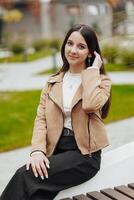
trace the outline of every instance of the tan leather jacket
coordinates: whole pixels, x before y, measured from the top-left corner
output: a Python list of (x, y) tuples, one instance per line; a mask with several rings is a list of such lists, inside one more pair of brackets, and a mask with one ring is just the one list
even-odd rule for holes
[[(89, 154), (105, 147), (109, 144), (107, 137), (105, 128), (103, 122), (101, 118), (101, 109), (107, 100), (110, 94), (111, 82), (110, 78), (106, 75), (102, 74), (100, 75), (98, 68), (89, 68), (91, 69), (86, 69), (81, 72), (82, 82), (75, 94), (72, 103), (71, 117), (72, 125), (76, 142), (82, 154)], [(37, 110), (37, 114), (34, 125), (32, 140), (32, 151), (39, 150), (45, 152), (49, 156), (53, 154), (54, 150), (62, 132), (64, 121), (64, 114), (62, 98), (62, 84), (64, 73), (62, 72), (57, 75), (50, 77), (41, 93), (40, 102)]]

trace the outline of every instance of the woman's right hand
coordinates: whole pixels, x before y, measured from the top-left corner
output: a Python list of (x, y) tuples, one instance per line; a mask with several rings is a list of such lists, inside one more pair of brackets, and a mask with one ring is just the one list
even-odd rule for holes
[(49, 167), (49, 163), (50, 163), (47, 157), (41, 152), (35, 152), (33, 153), (32, 153), (28, 160), (26, 164), (26, 170), (29, 170), (30, 164), (32, 169), (32, 170), (36, 178), (37, 176), (38, 178), (38, 174), (41, 178), (42, 179), (44, 179), (44, 174), (47, 179), (48, 177), (48, 175), (47, 168), (51, 168)]
[(95, 51), (94, 52), (95, 58), (93, 63), (92, 66), (95, 67), (96, 67), (100, 69), (102, 65), (102, 63), (103, 63), (100, 55)]

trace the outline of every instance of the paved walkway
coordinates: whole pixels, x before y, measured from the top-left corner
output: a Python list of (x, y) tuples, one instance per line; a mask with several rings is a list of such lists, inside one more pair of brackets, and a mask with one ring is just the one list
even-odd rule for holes
[[(18, 90), (23, 90), (40, 89), (43, 87), (48, 78), (48, 76), (43, 76), (45, 75), (40, 76), (36, 74), (40, 72), (40, 71), (52, 68), (52, 57), (48, 57), (48, 58), (41, 59), (37, 61), (25, 63), (14, 63), (8, 64), (10, 63), (0, 64), (0, 90), (2, 91), (9, 90), (7, 91)], [(134, 72), (110, 72), (109, 75), (111, 79), (113, 84), (134, 84)], [(60, 54), (57, 54), (56, 60), (57, 66), (62, 66), (62, 62), (61, 59)]]
[[(52, 58), (51, 56), (46, 58), (40, 59), (36, 61), (25, 63), (10, 63), (0, 64), (0, 90), (2, 91), (9, 90), (7, 91), (18, 90), (24, 90), (37, 89), (41, 89), (44, 85), (48, 77), (49, 76), (45, 76), (35, 75), (38, 73), (44, 70), (52, 68), (53, 65)], [(60, 54), (57, 54), (56, 59), (57, 66), (61, 66), (62, 64), (60, 56)]]

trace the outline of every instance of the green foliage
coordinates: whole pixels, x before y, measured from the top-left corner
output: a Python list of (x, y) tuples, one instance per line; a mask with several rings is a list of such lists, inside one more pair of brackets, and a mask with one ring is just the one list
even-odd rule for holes
[(59, 39), (54, 39), (50, 41), (50, 48), (55, 48), (58, 52), (60, 49), (60, 44), (61, 46), (60, 41)]
[(120, 52), (120, 56), (122, 60), (122, 61), (124, 64), (125, 65), (129, 68), (134, 68), (134, 50), (132, 49), (133, 50), (128, 50), (126, 49)]
[(40, 51), (48, 47), (48, 43), (47, 40), (43, 40), (42, 39), (34, 41), (32, 45), (33, 47), (36, 51)]
[(10, 47), (9, 47), (11, 51), (15, 54), (19, 54), (23, 53), (25, 48), (24, 49), (24, 44), (21, 42), (17, 41), (13, 43), (12, 43)]
[(106, 61), (106, 66), (109, 66), (106, 68), (110, 71), (119, 71), (130, 70), (134, 70), (134, 50), (130, 48), (126, 49), (125, 47), (125, 49), (117, 46), (112, 46), (111, 44), (109, 45), (107, 44), (102, 47), (102, 55), (104, 59), (105, 57)]
[(45, 49), (51, 49), (53, 47), (57, 50), (61, 49), (60, 48), (60, 41), (61, 40), (57, 39), (50, 40), (41, 39), (39, 40), (34, 41), (32, 45), (35, 50), (38, 51)]
[(51, 55), (51, 51), (48, 49), (43, 49), (45, 50), (38, 51), (32, 54), (29, 54), (28, 57), (28, 61), (31, 61), (36, 60), (41, 58), (46, 57)]
[[(46, 57), (51, 55), (51, 51), (49, 50), (43, 50), (35, 52), (32, 54), (28, 54), (27, 57), (27, 61), (33, 61), (41, 58)], [(14, 62), (24, 62), (24, 55), (22, 54), (17, 54), (11, 57), (5, 58), (0, 58), (0, 63), (7, 62), (11, 63)]]
[(106, 59), (108, 63), (115, 63), (116, 59), (118, 56), (118, 47), (117, 47), (110, 45), (106, 45), (102, 47), (102, 56)]

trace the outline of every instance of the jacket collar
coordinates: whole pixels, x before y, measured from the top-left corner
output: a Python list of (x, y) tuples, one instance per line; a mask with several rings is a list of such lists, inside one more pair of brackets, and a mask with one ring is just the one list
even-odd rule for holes
[[(63, 103), (63, 95), (62, 88), (63, 78), (65, 73), (63, 72), (60, 73), (54, 76), (51, 76), (49, 80), (48, 79), (48, 83), (52, 84), (55, 83), (53, 87), (52, 87), (50, 92), (49, 95), (52, 100), (58, 105), (58, 108), (59, 106), (64, 114)], [(82, 85), (81, 83), (77, 90), (73, 98), (72, 102), (71, 109), (82, 99)]]
[(65, 73), (63, 72), (61, 72), (57, 74), (50, 77), (48, 81), (48, 83), (52, 83), (61, 82), (63, 81), (63, 78)]

